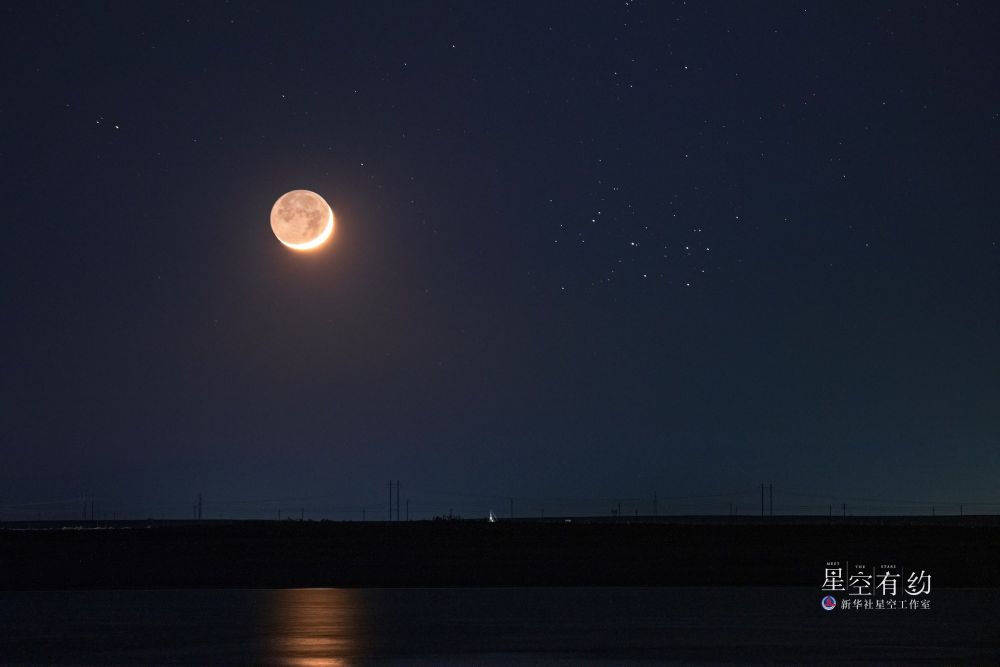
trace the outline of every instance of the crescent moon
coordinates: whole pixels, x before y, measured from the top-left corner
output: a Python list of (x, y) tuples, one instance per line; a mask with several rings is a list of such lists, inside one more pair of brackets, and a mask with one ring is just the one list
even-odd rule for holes
[[(287, 192), (278, 199), (272, 208), (270, 218), (272, 232), (284, 246), (297, 251), (309, 251), (317, 248), (328, 240), (333, 232), (335, 219), (332, 209), (323, 197), (312, 191), (299, 189)], [(325, 208), (326, 216), (322, 215)]]
[(334, 227), (334, 216), (332, 210), (328, 204), (328, 220), (326, 226), (319, 236), (309, 241), (301, 243), (293, 243), (287, 242), (279, 238), (279, 242), (292, 249), (301, 251), (313, 249), (323, 244), (332, 234)]

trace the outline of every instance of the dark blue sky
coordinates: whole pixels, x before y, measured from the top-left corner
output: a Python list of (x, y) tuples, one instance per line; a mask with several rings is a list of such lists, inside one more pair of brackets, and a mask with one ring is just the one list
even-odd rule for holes
[[(560, 498), (609, 498), (740, 492), (749, 512), (757, 483), (773, 480), (778, 503), (791, 509), (852, 498), (1000, 501), (1000, 193), (1000, 58), (994, 44), (1000, 13), (994, 3), (678, 3), (640, 1), (596, 3), (15, 3), (3, 8), (2, 186), (7, 207), (2, 248), (3, 340), (0, 506), (94, 496), (106, 511), (186, 514), (198, 491), (213, 500), (300, 498), (317, 515), (382, 502), (387, 478), (399, 478), (417, 513), (507, 506), (472, 494), (516, 496), (555, 513)], [(271, 234), (267, 216), (276, 197), (297, 187), (314, 190), (330, 201), (339, 223), (331, 245), (309, 256), (288, 251)]]

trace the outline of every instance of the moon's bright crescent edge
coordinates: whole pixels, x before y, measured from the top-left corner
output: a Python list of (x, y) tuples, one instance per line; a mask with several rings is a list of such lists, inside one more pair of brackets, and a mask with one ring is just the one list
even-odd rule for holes
[(308, 250), (313, 249), (323, 244), (332, 234), (334, 226), (334, 218), (332, 210), (328, 205), (328, 222), (321, 234), (312, 240), (301, 243), (290, 243), (280, 239), (278, 240), (286, 246), (295, 250)]

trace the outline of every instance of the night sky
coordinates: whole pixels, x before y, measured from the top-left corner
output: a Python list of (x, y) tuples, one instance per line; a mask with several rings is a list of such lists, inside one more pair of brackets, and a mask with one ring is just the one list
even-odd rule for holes
[[(774, 482), (777, 508), (823, 510), (842, 499), (1000, 502), (1000, 52), (1000, 10), (995, 3), (615, 2), (537, 3), (7, 3), (0, 15), (4, 76), (0, 109), (3, 201), (0, 516), (78, 515), (78, 498), (89, 493), (102, 513), (190, 516), (195, 494), (204, 493), (212, 517), (304, 506), (312, 517), (358, 518), (361, 505), (383, 514), (387, 479), (399, 479), (415, 514), (506, 512), (510, 495), (524, 512), (609, 511), (612, 498), (642, 498), (713, 494), (753, 511), (759, 482)], [(338, 216), (332, 242), (309, 254), (288, 250), (271, 234), (268, 213), (281, 193), (302, 188), (322, 194)]]

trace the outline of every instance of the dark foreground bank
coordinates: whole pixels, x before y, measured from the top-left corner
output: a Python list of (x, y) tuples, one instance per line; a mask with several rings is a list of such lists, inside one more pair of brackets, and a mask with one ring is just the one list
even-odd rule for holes
[(833, 560), (897, 565), (898, 569), (931, 571), (936, 587), (1000, 587), (1000, 527), (995, 520), (968, 518), (922, 522), (885, 520), (716, 522), (682, 521), (673, 523), (457, 522), (341, 523), (335, 522), (209, 522), (176, 524), (124, 522), (82, 527), (6, 524), (0, 531), (0, 589), (71, 589), (222, 587), (523, 586), (647, 586), (788, 585), (821, 586), (824, 563)]

